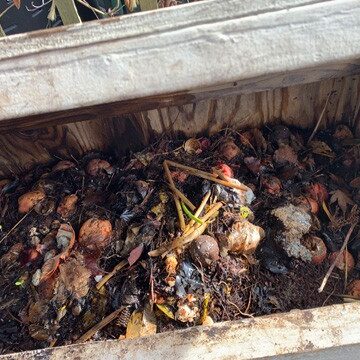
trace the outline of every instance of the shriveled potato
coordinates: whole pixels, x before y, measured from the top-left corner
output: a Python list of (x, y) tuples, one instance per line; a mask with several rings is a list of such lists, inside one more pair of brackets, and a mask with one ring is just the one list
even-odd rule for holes
[(43, 191), (39, 190), (35, 190), (24, 194), (18, 199), (18, 212), (24, 214), (28, 212), (38, 203), (46, 197), (45, 193)]
[(79, 235), (79, 243), (81, 247), (90, 252), (102, 250), (104, 248), (108, 245), (112, 232), (112, 226), (110, 221), (93, 218), (90, 218), (83, 224), (80, 230)]

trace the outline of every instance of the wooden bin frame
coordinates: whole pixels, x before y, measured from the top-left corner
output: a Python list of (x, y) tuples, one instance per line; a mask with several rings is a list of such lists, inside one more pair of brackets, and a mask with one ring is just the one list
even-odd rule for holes
[[(184, 104), (234, 94), (245, 94), (346, 76), (360, 75), (360, 0), (210, 0), (189, 5), (38, 32), (18, 35), (0, 39), (0, 133), (95, 119), (100, 122), (104, 117), (166, 106)], [(354, 303), (273, 315), (240, 321), (215, 324), (211, 327), (199, 327), (133, 340), (97, 342), (3, 356), (0, 359), (34, 359), (40, 356), (51, 359), (73, 358), (90, 360), (99, 358), (110, 359), (136, 358), (201, 359), (209, 358), (232, 359), (278, 358), (291, 359), (309, 358), (328, 359), (338, 356), (343, 359), (354, 358), (360, 349), (360, 304)], [(360, 98), (353, 112), (354, 117), (359, 118)]]

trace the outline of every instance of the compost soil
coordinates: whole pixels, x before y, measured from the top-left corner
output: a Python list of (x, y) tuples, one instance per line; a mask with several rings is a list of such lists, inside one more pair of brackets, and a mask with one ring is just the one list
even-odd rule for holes
[[(0, 354), (69, 344), (89, 340), (124, 339), (194, 326), (210, 325), (214, 322), (231, 320), (340, 303), (357, 297), (356, 292), (348, 290), (348, 284), (359, 278), (358, 253), (360, 246), (357, 226), (360, 179), (358, 175), (360, 142), (346, 125), (316, 133), (310, 141), (311, 132), (275, 124), (271, 127), (240, 132), (227, 129), (209, 137), (173, 140), (162, 138), (141, 152), (120, 159), (108, 154), (90, 153), (79, 159), (56, 159), (50, 164), (41, 164), (19, 178), (0, 180), (0, 232)], [(193, 211), (176, 195), (164, 170), (164, 160), (174, 185), (194, 206)], [(336, 256), (336, 264), (322, 292), (317, 291)], [(196, 234), (190, 241), (181, 227), (180, 217)], [(337, 256), (351, 225), (355, 225), (344, 252)], [(192, 167), (190, 172), (173, 165), (170, 161)], [(204, 216), (218, 204), (219, 208), (207, 221)], [(198, 169), (210, 174), (209, 180), (197, 175)], [(203, 201), (207, 200), (203, 210), (196, 216), (196, 210)], [(238, 188), (220, 184), (215, 180), (221, 180)], [(179, 209), (173, 199), (178, 199)]]

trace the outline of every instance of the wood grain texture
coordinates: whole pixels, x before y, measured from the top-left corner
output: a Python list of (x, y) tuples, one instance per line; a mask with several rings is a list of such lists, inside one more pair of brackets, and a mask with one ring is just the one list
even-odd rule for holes
[(228, 126), (240, 129), (274, 123), (281, 120), (286, 124), (309, 128), (313, 128), (324, 106), (327, 96), (331, 94), (322, 125), (327, 127), (335, 122), (342, 122), (356, 128), (360, 135), (360, 76), (348, 77), (249, 94), (233, 95), (218, 99), (205, 100), (179, 106), (173, 106), (116, 117), (112, 117), (106, 112), (96, 115), (97, 120), (91, 120), (32, 130), (15, 131), (0, 135), (0, 176), (2, 177), (20, 173), (31, 168), (34, 164), (48, 161), (54, 156), (62, 158), (78, 157), (87, 152), (94, 150), (114, 151), (118, 156), (130, 151), (139, 150), (164, 133), (171, 137), (210, 134)]
[[(123, 17), (0, 39), (0, 122), (5, 121), (8, 127), (21, 128), (25, 125), (30, 128), (29, 116), (38, 116), (33, 121), (43, 126), (47, 123), (47, 114), (66, 111), (73, 110), (74, 120), (78, 120), (75, 108), (83, 118), (83, 107), (100, 106), (103, 110), (103, 104), (120, 103), (120, 110), (128, 108), (128, 103), (140, 102), (152, 96), (164, 106), (163, 97), (172, 94), (190, 95), (196, 101), (230, 92), (249, 93), (351, 74), (360, 73), (360, 2), (356, 0), (244, 0), (211, 0), (131, 15)], [(56, 121), (66, 122), (71, 120), (57, 116)], [(36, 82), (36, 91), (31, 87)]]
[[(234, 359), (242, 360), (257, 359), (282, 359), (281, 355), (292, 354), (298, 357), (285, 359), (358, 359), (360, 345), (360, 327), (356, 325), (360, 322), (360, 304), (356, 302), (342, 305), (336, 305), (308, 310), (295, 310), (288, 313), (276, 314), (238, 321), (219, 323), (209, 326), (197, 326), (183, 330), (167, 332), (135, 339), (111, 341), (96, 341), (75, 345), (37, 350), (14, 354), (0, 356), (0, 360), (33, 360), (37, 359), (60, 360), (66, 359), (91, 360), (99, 359), (112, 360), (146, 359), (153, 360), (163, 359), (174, 360), (197, 360), (219, 359), (223, 360)], [(338, 348), (342, 347), (343, 352), (339, 354)]]

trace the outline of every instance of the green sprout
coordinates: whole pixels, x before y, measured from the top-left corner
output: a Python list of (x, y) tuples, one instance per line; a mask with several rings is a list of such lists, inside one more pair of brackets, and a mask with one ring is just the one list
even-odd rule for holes
[(200, 224), (203, 224), (203, 221), (201, 220), (190, 212), (190, 211), (183, 202), (181, 202), (181, 206), (186, 215), (191, 219)]

